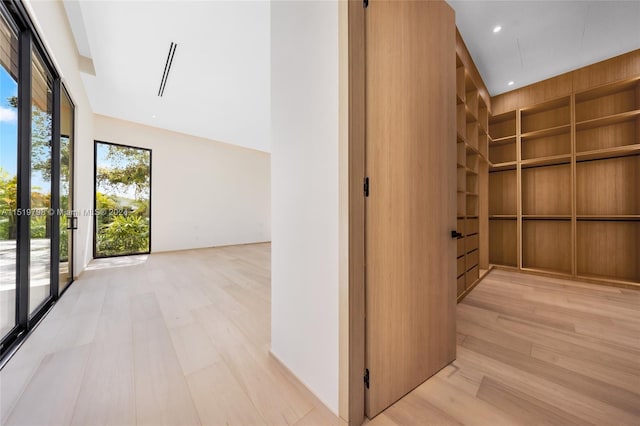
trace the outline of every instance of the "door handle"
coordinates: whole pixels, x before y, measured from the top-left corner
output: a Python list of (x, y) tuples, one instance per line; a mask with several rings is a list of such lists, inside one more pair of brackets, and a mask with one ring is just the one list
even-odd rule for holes
[(455, 230), (452, 230), (451, 233), (451, 238), (456, 239), (462, 237), (463, 235)]

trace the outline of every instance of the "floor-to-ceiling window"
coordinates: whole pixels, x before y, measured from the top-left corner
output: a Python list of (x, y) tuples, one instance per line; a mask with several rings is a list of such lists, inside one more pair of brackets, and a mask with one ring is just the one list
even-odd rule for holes
[(95, 197), (94, 258), (149, 253), (151, 240), (151, 150), (105, 142), (95, 141)]
[(59, 293), (63, 292), (73, 279), (73, 231), (77, 226), (77, 219), (73, 203), (73, 174), (74, 166), (73, 162), (74, 132), (74, 106), (66, 90), (62, 90), (60, 110), (60, 180), (59, 184), (60, 190), (60, 207), (61, 211), (59, 223), (60, 234), (59, 245)]
[(31, 101), (32, 105), (31, 114), (31, 203), (29, 215), (30, 221), (30, 280), (29, 301), (30, 313), (33, 313), (50, 294), (51, 278), (51, 203), (52, 151), (53, 79), (39, 55), (33, 51), (32, 56)]
[[(27, 331), (35, 325), (72, 279), (71, 271), (72, 229), (75, 222), (66, 220), (67, 216), (74, 216), (72, 191), (73, 125), (73, 105), (22, 4), (18, 1), (2, 1), (0, 5), (0, 363), (9, 350), (27, 335)], [(59, 271), (67, 272), (60, 280)]]
[(17, 96), (18, 88), (18, 53), (19, 45), (17, 32), (13, 29), (4, 15), (0, 14), (0, 211), (0, 338), (8, 334), (16, 325), (16, 295), (17, 219), (16, 215), (17, 199), (18, 131)]

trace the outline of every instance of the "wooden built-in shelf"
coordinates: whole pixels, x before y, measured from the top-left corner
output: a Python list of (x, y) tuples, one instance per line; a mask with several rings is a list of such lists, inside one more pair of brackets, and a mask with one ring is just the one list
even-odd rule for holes
[(571, 124), (565, 124), (567, 125), (562, 125), (533, 131), (526, 133), (521, 134), (521, 139), (530, 139), (539, 138), (557, 135), (565, 133), (569, 133), (571, 129)]
[(522, 215), (522, 219), (525, 220), (570, 220), (572, 219), (572, 215), (568, 214), (566, 215)]
[(566, 154), (562, 155), (558, 155), (539, 158), (523, 160), (521, 162), (521, 166), (523, 169), (535, 167), (555, 165), (569, 164), (572, 158), (570, 154)]
[(507, 144), (516, 142), (516, 135), (509, 135), (511, 136), (507, 136), (494, 139), (495, 138), (491, 138), (490, 145), (494, 146), (497, 145)]
[(631, 144), (633, 145), (628, 145), (611, 148), (601, 149), (588, 151), (578, 152), (576, 154), (576, 161), (584, 161), (604, 159), (622, 157), (633, 155), (640, 154), (640, 144)]
[[(571, 91), (573, 86), (566, 87), (543, 85), (538, 93), (533, 88), (519, 89), (515, 98), (509, 94), (499, 95), (499, 115), (489, 118), (491, 138), (488, 143), (490, 164), (489, 193), (490, 264), (538, 273), (640, 286), (640, 75), (629, 79), (586, 90)], [(550, 100), (547, 90), (557, 91), (558, 97)], [(531, 106), (522, 104), (523, 99), (531, 99), (537, 103)], [(583, 79), (578, 87), (584, 88), (588, 81)]]
[(622, 122), (630, 120), (640, 116), (640, 109), (636, 110), (619, 113), (597, 118), (576, 122), (576, 131), (585, 130), (608, 125)]
[(515, 170), (517, 167), (517, 162), (515, 161), (510, 161), (512, 162), (499, 163), (490, 165), (490, 170), (493, 171), (498, 171)]
[(640, 221), (640, 214), (636, 215), (577, 215), (577, 221)]

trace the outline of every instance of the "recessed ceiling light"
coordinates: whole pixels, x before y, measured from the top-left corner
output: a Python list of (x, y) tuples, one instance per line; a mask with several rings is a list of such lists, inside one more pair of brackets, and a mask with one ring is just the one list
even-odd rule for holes
[(498, 25), (497, 27), (496, 25), (493, 29), (493, 33), (497, 33), (501, 31), (502, 27)]
[(508, 84), (510, 86), (514, 85), (514, 81), (509, 81)]

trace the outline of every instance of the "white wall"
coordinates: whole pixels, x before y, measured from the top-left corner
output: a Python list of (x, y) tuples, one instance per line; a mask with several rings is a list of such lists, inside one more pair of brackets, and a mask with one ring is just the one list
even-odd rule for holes
[(270, 241), (270, 155), (266, 153), (103, 116), (96, 114), (94, 123), (95, 139), (103, 141), (152, 149), (152, 252)]
[[(62, 2), (58, 1), (38, 1), (25, 3), (27, 8), (47, 48), (76, 107), (75, 128), (75, 207), (79, 210), (90, 210), (93, 206), (93, 115), (80, 74), (80, 65), (74, 39), (69, 26)], [(75, 268), (74, 275), (78, 275), (92, 258), (92, 221), (90, 216), (79, 216), (78, 230), (75, 236)]]
[(276, 1), (271, 3), (271, 50), (272, 238), (272, 336), (271, 351), (313, 392), (334, 412), (338, 414), (338, 376), (339, 229), (339, 102), (338, 1)]

